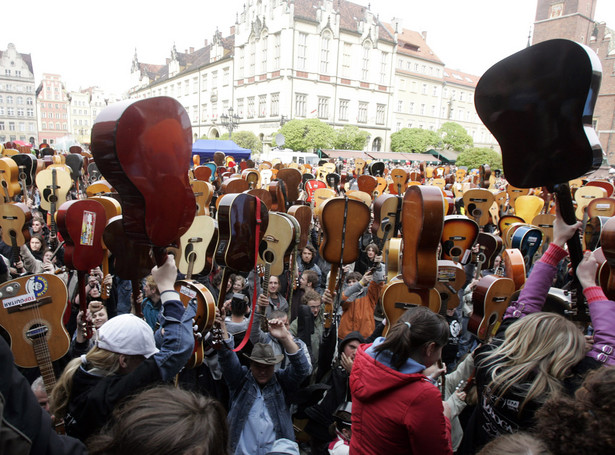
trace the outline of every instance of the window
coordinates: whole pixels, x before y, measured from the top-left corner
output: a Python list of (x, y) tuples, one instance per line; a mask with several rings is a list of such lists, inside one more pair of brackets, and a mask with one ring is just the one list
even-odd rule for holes
[(383, 125), (385, 122), (385, 110), (386, 106), (383, 104), (377, 104), (377, 108), (376, 123), (377, 124)]
[(386, 84), (386, 77), (388, 72), (387, 69), (387, 53), (382, 51), (381, 55), (380, 76), (380, 83), (382, 84)]
[(223, 86), (225, 86), (229, 85), (230, 76), (230, 72), (228, 67), (223, 69)]
[(182, 84), (181, 81), (177, 83), (177, 97), (181, 97), (182, 96), (181, 89)]
[(433, 88), (432, 96), (433, 94), (433, 96), (437, 96), (438, 88), (438, 87), (434, 85)]
[(266, 109), (267, 95), (260, 95), (259, 98), (259, 117), (265, 117), (266, 115)]
[(26, 131), (25, 126), (25, 122), (19, 122), (19, 130), (20, 132), (24, 132)]
[(29, 122), (28, 129), (29, 132), (34, 132), (35, 130), (35, 124), (33, 122)]
[(5, 129), (5, 125), (3, 121), (0, 121), (0, 130), (4, 130)]
[(14, 99), (13, 96), (8, 95), (6, 100), (7, 104), (13, 104)]
[(3, 103), (4, 99), (3, 101), (3, 97), (4, 96), (0, 95), (0, 103)]
[(201, 90), (203, 91), (207, 91), (208, 75), (209, 74), (203, 74), (201, 80)]
[(295, 112), (297, 117), (305, 117), (306, 115), (306, 95), (304, 94), (296, 94), (295, 99)]
[(184, 95), (189, 95), (190, 89), (190, 80), (186, 80), (185, 82), (184, 89)]
[(213, 71), (212, 74), (212, 90), (216, 89), (218, 87), (218, 83), (217, 79), (218, 75), (217, 71)]
[(323, 119), (328, 119), (329, 117), (329, 98), (327, 97), (319, 97), (318, 100), (318, 118)]
[(261, 38), (261, 73), (267, 73), (267, 69), (268, 49), (268, 36), (266, 35)]
[(427, 94), (427, 84), (422, 84), (422, 89), (421, 93), (423, 94)]
[(298, 36), (298, 40), (297, 69), (299, 70), (305, 70), (307, 66), (307, 34), (300, 31)]
[(198, 91), (198, 77), (195, 77), (192, 79), (193, 93), (197, 93)]
[(20, 70), (16, 70), (15, 73), (15, 74), (17, 77), (21, 77), (21, 72)]
[(42, 122), (42, 128), (43, 130), (47, 129), (47, 125), (46, 122)]
[(363, 82), (368, 80), (369, 72), (369, 61), (370, 47), (370, 43), (366, 41), (363, 46), (362, 67), (362, 78)]
[(275, 71), (280, 69), (280, 33), (273, 35), (274, 45), (274, 55), (273, 68), (271, 68)]
[(6, 76), (10, 76), (11, 74), (11, 70), (9, 69), (5, 69), (5, 74)]
[(255, 51), (256, 53), (255, 47), (256, 47), (254, 42), (250, 42), (250, 57), (249, 66), (250, 64), (249, 72), (248, 76), (254, 76), (255, 74)]
[(341, 101), (340, 99), (339, 112), (339, 119), (345, 121), (349, 120), (348, 119), (349, 104), (349, 100), (342, 99)]
[(207, 118), (208, 120), (208, 115), (207, 104), (205, 103), (204, 102), (201, 106), (201, 117), (203, 120), (204, 122)]
[(433, 105), (431, 107), (431, 115), (434, 116), (436, 115), (436, 107), (437, 106)]
[(279, 110), (279, 93), (274, 93), (272, 94), (271, 95), (271, 100), (270, 115), (273, 117), (280, 115)]
[(13, 116), (14, 114), (14, 108), (10, 107), (8, 107), (7, 110), (7, 115), (9, 116)]
[(344, 42), (343, 45), (342, 68), (342, 76), (347, 78), (351, 76), (351, 54), (352, 46), (350, 43)]
[(425, 104), (421, 104), (420, 111), (420, 115), (425, 115)]
[(56, 130), (60, 130), (61, 129), (60, 127), (60, 123), (58, 122), (56, 122)]
[(193, 105), (192, 110), (192, 123), (197, 123), (199, 122), (198, 107), (197, 105)]
[(366, 123), (367, 121), (367, 113), (368, 103), (364, 102), (359, 102), (358, 113), (357, 121), (360, 123)]
[(398, 112), (403, 112), (403, 100), (398, 100), (398, 104), (397, 109)]
[(396, 124), (396, 132), (400, 131), (402, 127), (402, 124), (399, 120)]
[(0, 115), (5, 115), (5, 108), (1, 106), (0, 107)]
[(241, 118), (244, 118), (244, 98), (239, 98), (237, 101), (237, 110), (236, 114)]
[(9, 129), (10, 131), (14, 131), (16, 130), (15, 123), (16, 122), (9, 122)]
[(321, 74), (327, 74), (328, 72), (330, 54), (331, 38), (331, 34), (329, 31), (325, 31), (321, 38), (321, 49), (320, 70)]
[(414, 114), (414, 102), (410, 102), (409, 105), (409, 111), (407, 111), (411, 114)]
[(21, 105), (23, 104), (23, 97), (19, 96), (17, 97), (16, 98), (16, 104)]
[(24, 108), (17, 108), (17, 116), (23, 117), (24, 115)]
[(247, 105), (248, 110), (247, 114), (247, 118), (253, 118), (255, 115), (255, 97), (248, 97), (247, 99), (248, 107)]

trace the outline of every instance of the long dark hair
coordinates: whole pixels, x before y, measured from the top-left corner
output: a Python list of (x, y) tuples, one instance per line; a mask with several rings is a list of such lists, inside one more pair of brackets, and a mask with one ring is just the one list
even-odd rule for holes
[(427, 307), (417, 306), (406, 311), (400, 318), (398, 322), (391, 327), (383, 343), (374, 348), (376, 356), (385, 351), (389, 351), (393, 354), (391, 362), (393, 367), (398, 370), (404, 365), (408, 358), (412, 356), (415, 352), (427, 343), (435, 342), (438, 347), (446, 345), (449, 337), (449, 327), (444, 317), (431, 311)]

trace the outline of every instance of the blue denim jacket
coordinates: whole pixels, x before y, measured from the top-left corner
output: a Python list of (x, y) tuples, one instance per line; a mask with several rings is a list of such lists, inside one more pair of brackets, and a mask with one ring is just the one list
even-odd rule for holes
[[(224, 341), (226, 346), (219, 351), (219, 358), (224, 378), (230, 390), (230, 410), (228, 416), (230, 428), (231, 453), (234, 453), (250, 410), (255, 400), (258, 386), (248, 367), (241, 365), (236, 353), (232, 351), (234, 345), (232, 337)], [(276, 438), (286, 438), (294, 440), (294, 431), (287, 398), (289, 393), (296, 391), (299, 387), (301, 382), (309, 375), (311, 368), (306, 356), (300, 350), (293, 354), (286, 353), (291, 363), (285, 368), (276, 372), (271, 380), (265, 386), (262, 391), (269, 414), (273, 420)]]

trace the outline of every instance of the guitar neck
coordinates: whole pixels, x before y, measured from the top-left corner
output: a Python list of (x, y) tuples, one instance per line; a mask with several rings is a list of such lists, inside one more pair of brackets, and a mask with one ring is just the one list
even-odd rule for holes
[[(332, 296), (335, 295), (337, 285), (339, 269), (339, 264), (331, 264), (330, 274), (328, 283), (327, 288)], [(333, 311), (333, 305), (326, 303), (324, 310), (324, 325), (325, 329), (329, 329), (332, 325), (334, 316)]]
[[(78, 278), (78, 286), (80, 309), (85, 316), (88, 308), (87, 296), (85, 288), (86, 286), (86, 272), (81, 270), (77, 270)], [(91, 338), (93, 333), (92, 329), (92, 325), (91, 321), (86, 323), (86, 338), (89, 339)]]
[(31, 339), (34, 352), (43, 380), (46, 392), (49, 397), (56, 383), (56, 379), (49, 350), (45, 336), (38, 336)]

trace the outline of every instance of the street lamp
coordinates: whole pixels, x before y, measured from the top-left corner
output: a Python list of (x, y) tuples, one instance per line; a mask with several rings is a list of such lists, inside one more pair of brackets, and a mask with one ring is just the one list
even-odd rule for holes
[(288, 121), (288, 119), (285, 115), (281, 115), (280, 121), (280, 125), (281, 127), (285, 125), (284, 124)]
[(229, 139), (231, 139), (233, 130), (237, 127), (240, 117), (236, 114), (233, 113), (233, 107), (229, 107), (227, 113), (220, 116), (221, 124), (224, 127), (228, 129), (229, 133)]

